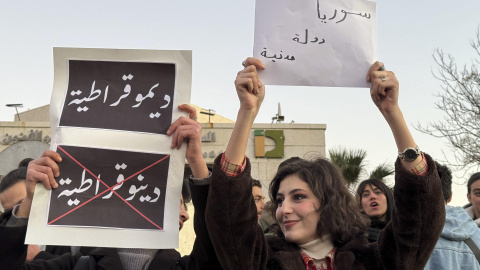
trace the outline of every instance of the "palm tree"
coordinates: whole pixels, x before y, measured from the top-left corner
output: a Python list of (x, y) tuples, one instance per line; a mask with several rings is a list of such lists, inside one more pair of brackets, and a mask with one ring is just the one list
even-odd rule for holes
[(348, 185), (351, 186), (355, 184), (358, 180), (360, 175), (364, 170), (365, 165), (366, 151), (362, 149), (352, 149), (348, 150), (342, 147), (334, 150), (329, 150), (330, 161), (339, 167)]
[(386, 176), (392, 175), (394, 171), (393, 167), (386, 162), (380, 164), (369, 173), (365, 173), (366, 159), (367, 154), (365, 150), (361, 149), (352, 149), (348, 150), (342, 147), (333, 150), (329, 150), (330, 161), (339, 167), (349, 187), (353, 186), (360, 180), (360, 176), (364, 173), (370, 176), (367, 178), (374, 178), (383, 181)]
[(377, 179), (383, 182), (385, 180), (384, 178), (391, 175), (396, 171), (394, 169), (389, 163), (385, 162), (383, 163), (378, 165), (375, 169), (370, 172), (370, 174), (369, 178), (372, 178)]

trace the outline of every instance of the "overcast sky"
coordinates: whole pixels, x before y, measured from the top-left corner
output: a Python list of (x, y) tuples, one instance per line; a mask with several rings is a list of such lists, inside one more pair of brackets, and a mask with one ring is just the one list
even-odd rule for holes
[[(166, 1), (162, 0), (150, 1), (37, 1), (29, 0), (25, 1), (0, 1), (0, 121), (13, 121), (15, 109), (4, 106), (10, 103), (23, 103), (21, 111), (49, 104), (53, 81), (53, 47), (127, 48), (134, 49), (193, 49), (193, 77), (191, 102), (201, 107), (213, 109), (219, 114), (235, 120), (238, 104), (233, 82), (243, 60), (252, 54), (255, 4), (254, 0), (232, 1)], [(422, 1), (377, 1), (377, 55), (379, 60), (385, 63), (387, 69), (394, 71), (400, 82), (400, 104), (415, 139), (421, 149), (439, 159), (443, 158), (442, 151), (451, 158), (451, 152), (445, 141), (422, 134), (413, 129), (413, 124), (441, 120), (444, 115), (435, 108), (435, 93), (442, 91), (440, 84), (431, 74), (436, 68), (432, 55), (436, 47), (453, 54), (460, 64), (469, 63), (475, 54), (469, 43), (475, 36), (476, 29), (480, 23), (480, 1)], [(280, 102), (286, 122), (305, 123), (321, 123), (327, 125), (326, 138), (327, 149), (343, 146), (350, 148), (364, 148), (368, 153), (369, 169), (385, 161), (393, 163), (396, 157), (396, 147), (389, 129), (370, 99), (368, 88), (281, 87), (268, 86), (263, 106), (256, 122), (269, 124), (277, 112), (277, 103)], [(454, 189), (453, 205), (462, 205), (466, 202), (466, 187), (458, 184)], [(459, 183), (465, 182), (461, 172), (456, 172), (454, 180)]]

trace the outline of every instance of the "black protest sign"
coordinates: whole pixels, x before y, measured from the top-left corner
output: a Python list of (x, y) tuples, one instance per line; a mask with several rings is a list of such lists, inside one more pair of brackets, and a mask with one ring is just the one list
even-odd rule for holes
[(165, 197), (170, 156), (166, 155), (82, 147), (59, 145), (56, 151), (62, 156), (62, 162), (58, 163), (61, 174), (56, 179), (59, 185), (57, 189), (52, 190), (49, 206), (47, 224), (52, 225), (100, 227), (139, 229), (158, 229), (163, 230), (164, 225)]
[(68, 60), (68, 83), (65, 100), (61, 114), (59, 126), (67, 126), (121, 130), (160, 134), (165, 134), (171, 123), (176, 73), (175, 63), (126, 62), (79, 60)]

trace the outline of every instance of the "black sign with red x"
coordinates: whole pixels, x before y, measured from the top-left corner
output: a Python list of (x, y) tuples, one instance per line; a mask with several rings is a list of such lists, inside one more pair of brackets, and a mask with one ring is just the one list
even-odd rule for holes
[(165, 196), (169, 164), (169, 155), (113, 150), (72, 146), (59, 145), (57, 151), (62, 156), (62, 162), (58, 163), (60, 170), (60, 176), (56, 178), (59, 187), (52, 191), (49, 205), (48, 220), (49, 225), (83, 226), (98, 227), (140, 229), (163, 229), (165, 205)]

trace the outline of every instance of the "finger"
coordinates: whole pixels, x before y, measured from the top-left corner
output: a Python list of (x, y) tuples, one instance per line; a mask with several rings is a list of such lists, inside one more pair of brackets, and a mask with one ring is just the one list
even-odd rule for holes
[(49, 155), (45, 156), (42, 155), (42, 157), (38, 159), (32, 160), (29, 164), (27, 168), (27, 173), (32, 168), (39, 168), (35, 166), (42, 166), (47, 167), (51, 170), (54, 177), (58, 177), (60, 175), (60, 171), (57, 163), (53, 158), (60, 159), (59, 163), (61, 160), (61, 158), (59, 154), (55, 152), (51, 151), (50, 151)]
[(169, 136), (174, 133), (177, 128), (182, 125), (197, 124), (198, 122), (192, 119), (184, 117), (185, 116), (180, 116), (175, 122), (171, 124), (171, 125), (167, 131), (167, 136)]
[(251, 92), (253, 89), (253, 82), (251, 78), (238, 78), (237, 76), (237, 79), (235, 81), (236, 88), (239, 89), (249, 92)]
[(367, 73), (367, 79), (366, 77), (367, 82), (371, 82), (372, 77), (372, 73), (376, 71), (380, 70), (381, 67), (384, 66), (382, 62), (376, 61), (369, 69)]
[(174, 122), (170, 128), (174, 134), (172, 138), (171, 147), (171, 148), (180, 147), (183, 140), (178, 141), (179, 135), (182, 131), (187, 129), (191, 129), (195, 130), (197, 135), (201, 134), (201, 124), (194, 120), (185, 117), (181, 117)]
[(248, 57), (245, 61), (246, 66), (248, 67), (252, 65), (261, 70), (264, 70), (265, 68), (265, 66), (261, 60), (257, 58), (252, 57)]
[(185, 126), (185, 129), (182, 129), (179, 133), (178, 141), (177, 144), (177, 148), (179, 149), (184, 141), (187, 141), (189, 147), (195, 143), (198, 145), (201, 145), (201, 126), (199, 125), (197, 126), (191, 125), (189, 126)]
[(259, 88), (258, 80), (259, 82), (258, 77), (256, 72), (250, 72), (248, 73), (243, 73), (238, 77), (245, 78), (250, 78), (251, 80), (251, 82), (252, 88), (247, 92), (251, 93), (258, 94)]
[(44, 186), (45, 188), (49, 190), (53, 187), (54, 188), (58, 187), (58, 185), (55, 180), (54, 178), (52, 169), (49, 167), (36, 164), (32, 164), (31, 169), (29, 164), (29, 168), (27, 172), (27, 180), (29, 184), (28, 186), (27, 184), (27, 191), (31, 194), (33, 194), (35, 188), (35, 184), (40, 181)]
[(374, 102), (374, 103), (378, 103), (379, 99), (380, 101), (380, 96), (379, 98), (378, 93), (375, 88), (373, 82), (372, 85), (370, 89), (370, 93), (371, 97)]
[(243, 70), (237, 73), (237, 79), (242, 78), (251, 78), (252, 80), (252, 88), (247, 87), (248, 91), (248, 92), (257, 94), (259, 90), (258, 88), (261, 87), (261, 83), (259, 83), (258, 73), (257, 72), (257, 68), (254, 66), (248, 66)]
[(188, 141), (190, 138), (191, 130), (192, 130), (191, 126), (182, 126), (176, 133), (176, 148), (179, 149), (180, 149), (182, 144), (184, 141)]
[(188, 104), (181, 104), (183, 105), (179, 105), (178, 108), (179, 109), (188, 113), (190, 119), (194, 119), (198, 116), (197, 115), (196, 109)]
[(49, 150), (47, 150), (42, 153), (41, 157), (48, 157), (52, 159), (57, 162), (61, 162), (62, 160), (62, 158), (57, 152)]

